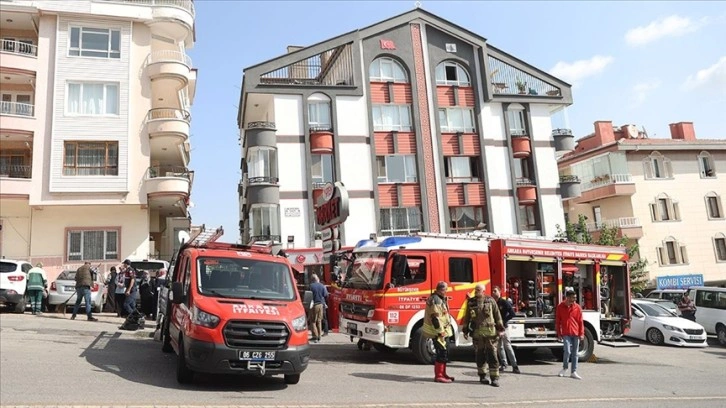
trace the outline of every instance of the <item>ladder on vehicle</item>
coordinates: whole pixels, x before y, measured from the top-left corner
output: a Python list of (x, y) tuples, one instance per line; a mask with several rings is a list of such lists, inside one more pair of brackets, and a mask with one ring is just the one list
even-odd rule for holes
[(214, 242), (222, 236), (224, 232), (222, 226), (215, 229), (211, 229), (207, 230), (203, 224), (199, 232), (191, 238), (188, 245), (197, 247), (205, 245), (209, 243)]
[(520, 239), (546, 241), (550, 242), (554, 240), (548, 237), (519, 235), (511, 234), (498, 234), (481, 231), (474, 231), (466, 233), (442, 233), (422, 232), (418, 232), (413, 235), (417, 236), (435, 238), (459, 239), (466, 240), (484, 240), (507, 239)]

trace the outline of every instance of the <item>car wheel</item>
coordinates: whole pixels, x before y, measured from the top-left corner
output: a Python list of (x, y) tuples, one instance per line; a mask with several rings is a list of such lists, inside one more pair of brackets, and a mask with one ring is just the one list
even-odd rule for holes
[(23, 314), (25, 311), (26, 306), (26, 302), (24, 298), (21, 301), (16, 304), (15, 305), (13, 311), (18, 314)]
[(433, 364), (434, 362), (435, 351), (432, 339), (427, 338), (423, 336), (423, 328), (419, 327), (415, 332), (413, 336), (411, 346), (416, 359), (422, 364)]
[(284, 380), (285, 384), (289, 384), (292, 385), (297, 384), (300, 380), (301, 375), (299, 374), (286, 374), (288, 375), (284, 375)]
[(391, 354), (397, 352), (398, 350), (397, 348), (393, 348), (379, 343), (373, 343), (373, 347), (378, 351), (382, 353)]
[(165, 353), (169, 353), (173, 352), (173, 349), (169, 332), (169, 325), (166, 318), (162, 318), (161, 329), (160, 327), (161, 333), (162, 351)]
[(176, 375), (178, 383), (183, 384), (187, 384), (193, 382), (194, 373), (187, 365), (185, 357), (185, 353), (184, 349), (183, 340), (181, 336), (180, 337), (178, 345), (177, 366)]
[(584, 340), (579, 342), (578, 357), (579, 361), (588, 361), (592, 357), (594, 350), (594, 337), (590, 331), (590, 330), (586, 329), (585, 332)]
[(726, 328), (723, 324), (719, 324), (717, 327), (717, 338), (720, 345), (725, 346), (726, 346)]
[(655, 328), (652, 328), (647, 331), (646, 336), (647, 340), (652, 344), (657, 345), (662, 345), (664, 342), (664, 337), (661, 331)]

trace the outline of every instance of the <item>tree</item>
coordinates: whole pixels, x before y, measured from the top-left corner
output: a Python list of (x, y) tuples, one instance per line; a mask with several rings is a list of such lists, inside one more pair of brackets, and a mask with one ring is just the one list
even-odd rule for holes
[[(629, 241), (628, 236), (618, 236), (618, 228), (605, 225), (600, 226), (600, 235), (597, 240), (593, 240), (592, 236), (587, 229), (587, 217), (581, 214), (578, 217), (578, 222), (574, 224), (566, 220), (565, 228), (564, 232), (558, 224), (557, 227), (557, 237), (572, 242), (587, 244), (592, 244), (610, 246), (627, 246)], [(639, 246), (637, 243), (627, 248), (627, 252), (629, 260), (631, 290), (637, 293), (641, 292), (646, 286), (648, 273), (647, 268), (648, 263), (647, 259), (639, 257)]]

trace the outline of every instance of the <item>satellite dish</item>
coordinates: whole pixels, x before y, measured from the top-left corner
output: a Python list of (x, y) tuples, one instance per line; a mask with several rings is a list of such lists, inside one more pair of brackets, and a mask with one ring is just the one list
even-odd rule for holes
[(190, 236), (188, 232), (184, 230), (182, 230), (178, 232), (178, 240), (180, 244), (184, 244), (184, 243), (189, 241), (191, 237)]
[(639, 134), (639, 133), (636, 126), (634, 125), (628, 125), (627, 130), (629, 137), (633, 138), (637, 138)]

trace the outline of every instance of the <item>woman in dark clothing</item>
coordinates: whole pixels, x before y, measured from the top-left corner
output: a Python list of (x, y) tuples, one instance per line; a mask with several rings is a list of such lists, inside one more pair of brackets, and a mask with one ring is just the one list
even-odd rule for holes
[(107, 292), (106, 303), (104, 306), (104, 312), (116, 312), (116, 299), (115, 294), (116, 290), (116, 286), (117, 270), (115, 266), (110, 268), (110, 274), (106, 281), (107, 288)]
[(154, 294), (154, 289), (151, 284), (149, 272), (143, 272), (143, 277), (141, 283), (139, 287), (139, 292), (141, 300), (141, 311), (146, 317), (150, 318), (153, 314), (155, 305), (153, 304)]

